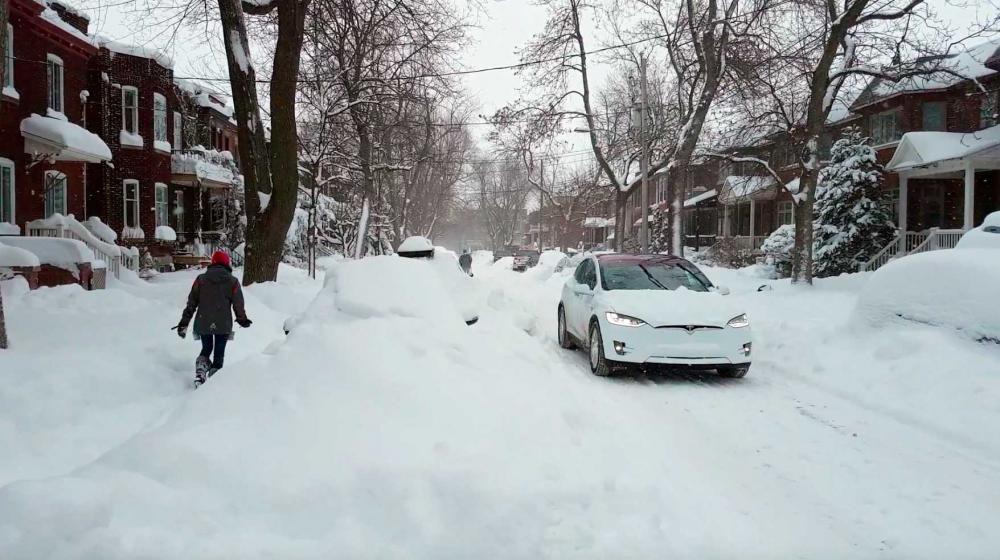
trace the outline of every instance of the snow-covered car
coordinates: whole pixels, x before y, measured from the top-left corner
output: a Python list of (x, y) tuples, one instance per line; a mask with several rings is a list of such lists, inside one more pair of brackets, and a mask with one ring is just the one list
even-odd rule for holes
[(467, 324), (472, 325), (478, 321), (479, 315), (473, 280), (461, 267), (455, 253), (441, 247), (435, 247), (428, 238), (420, 236), (412, 236), (404, 240), (397, 250), (397, 254), (402, 257), (422, 259), (426, 259), (431, 265), (440, 278), (446, 291), (454, 297), (457, 305)]
[(855, 319), (863, 324), (881, 329), (901, 325), (923, 325), (951, 330), (962, 336), (981, 342), (1000, 343), (1000, 297), (995, 296), (1000, 285), (1000, 257), (995, 249), (968, 248), (921, 253), (894, 260), (876, 271), (864, 285), (855, 307)]
[(514, 253), (513, 270), (522, 272), (534, 266), (538, 263), (540, 256), (540, 252), (533, 250), (519, 250)]
[(589, 349), (591, 371), (603, 377), (631, 365), (656, 365), (716, 370), (723, 376), (739, 378), (746, 375), (751, 365), (751, 331), (748, 316), (725, 297), (726, 289), (715, 287), (695, 265), (681, 258), (664, 255), (602, 254), (585, 258), (564, 285), (558, 309), (558, 340), (563, 348), (578, 346)]
[(958, 249), (1000, 249), (1000, 211), (988, 215), (980, 226), (966, 232), (961, 238), (955, 247)]

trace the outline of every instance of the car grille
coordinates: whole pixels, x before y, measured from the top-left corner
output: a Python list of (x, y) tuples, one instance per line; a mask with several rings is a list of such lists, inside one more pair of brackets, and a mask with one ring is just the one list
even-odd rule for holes
[(654, 328), (661, 329), (682, 329), (690, 332), (698, 330), (719, 330), (723, 329), (723, 327), (711, 325), (661, 325)]

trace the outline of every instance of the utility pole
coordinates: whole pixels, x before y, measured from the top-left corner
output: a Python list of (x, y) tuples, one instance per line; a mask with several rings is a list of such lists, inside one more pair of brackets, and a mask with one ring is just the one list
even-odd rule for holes
[(647, 84), (647, 70), (646, 55), (642, 53), (640, 61), (640, 116), (639, 133), (642, 153), (640, 165), (641, 175), (641, 214), (640, 237), (640, 252), (647, 255), (649, 251), (648, 223), (649, 201), (648, 194), (648, 177), (649, 155), (647, 114), (649, 110)]
[(540, 168), (539, 187), (539, 199), (538, 222), (538, 243), (537, 250), (540, 252), (544, 250), (544, 240), (545, 236), (544, 227), (545, 222), (544, 211), (544, 182), (545, 178), (544, 171), (544, 158), (539, 163)]

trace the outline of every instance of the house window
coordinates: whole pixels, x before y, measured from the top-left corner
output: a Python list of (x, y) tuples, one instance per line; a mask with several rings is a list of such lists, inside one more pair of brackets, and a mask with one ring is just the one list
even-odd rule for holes
[(14, 72), (13, 39), (13, 29), (12, 25), (8, 24), (5, 48), (4, 73), (4, 78), (3, 85), (4, 89), (14, 89)]
[(947, 127), (946, 117), (947, 113), (947, 104), (944, 102), (926, 102), (922, 104), (922, 130), (927, 131), (945, 131)]
[(154, 137), (154, 142), (167, 143), (167, 105), (166, 98), (162, 95), (158, 93), (154, 93), (153, 97)]
[(136, 180), (124, 180), (123, 186), (125, 228), (140, 228), (139, 209), (139, 182)]
[(0, 158), (0, 222), (4, 222), (13, 224), (15, 221), (14, 192), (14, 185), (15, 167), (13, 161), (4, 158)]
[(792, 201), (778, 201), (776, 210), (778, 226), (785, 225), (790, 225), (794, 224), (794, 206)]
[(47, 171), (45, 174), (45, 179), (44, 183), (45, 187), (44, 197), (45, 205), (45, 218), (49, 217), (57, 213), (63, 215), (67, 214), (66, 204), (67, 200), (67, 179), (65, 175), (57, 171)]
[(993, 90), (981, 96), (980, 113), (980, 128), (986, 128), (998, 125), (998, 100), (1000, 100), (1000, 92)]
[(138, 134), (138, 92), (137, 88), (129, 86), (122, 86), (122, 130), (132, 134)]
[(184, 190), (175, 190), (174, 208), (172, 212), (174, 217), (174, 227), (176, 231), (181, 232), (185, 231), (184, 222), (185, 211), (184, 210)]
[(902, 133), (900, 120), (901, 116), (901, 110), (896, 109), (871, 116), (871, 127), (873, 140), (876, 145), (880, 145), (898, 141), (901, 137)]
[(181, 113), (175, 111), (173, 114), (173, 147), (175, 150), (179, 150), (183, 148), (182, 139), (182, 117)]
[(169, 225), (168, 204), (168, 194), (167, 185), (162, 183), (156, 183), (154, 187), (155, 200), (154, 201), (155, 209), (156, 227)]
[(899, 196), (900, 192), (898, 187), (886, 192), (883, 199), (883, 204), (889, 211), (892, 217), (893, 223), (898, 224), (899, 212)]
[(64, 110), (64, 98), (63, 93), (64, 83), (63, 79), (64, 75), (64, 68), (62, 59), (52, 54), (48, 54), (47, 59), (48, 109), (62, 114)]

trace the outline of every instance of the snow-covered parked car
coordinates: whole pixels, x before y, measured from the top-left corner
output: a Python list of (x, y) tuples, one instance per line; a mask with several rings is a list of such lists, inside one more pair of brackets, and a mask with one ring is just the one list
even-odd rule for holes
[[(963, 248), (952, 250), (941, 250), (907, 256), (890, 262), (875, 272), (864, 286), (856, 304), (855, 319), (872, 327), (881, 328), (915, 323), (951, 330), (976, 341), (1000, 343), (1000, 297), (996, 296), (1000, 282), (1000, 254), (994, 249)], [(1000, 234), (983, 233), (999, 237)]]
[(751, 331), (747, 315), (724, 296), (726, 290), (715, 287), (695, 265), (676, 256), (603, 254), (584, 258), (564, 286), (558, 309), (558, 337), (561, 347), (568, 348), (578, 345), (589, 350), (591, 371), (597, 375), (605, 376), (631, 365), (657, 365), (717, 370), (723, 376), (739, 378), (746, 375), (751, 365)]
[(987, 215), (983, 222), (980, 226), (966, 232), (959, 241), (956, 246), (957, 249), (1000, 249), (1000, 210)]
[(420, 236), (411, 236), (403, 241), (397, 250), (397, 254), (402, 257), (427, 260), (440, 278), (446, 291), (452, 295), (467, 324), (472, 325), (478, 321), (479, 315), (474, 281), (461, 267), (455, 253), (442, 247), (435, 247), (428, 238)]

